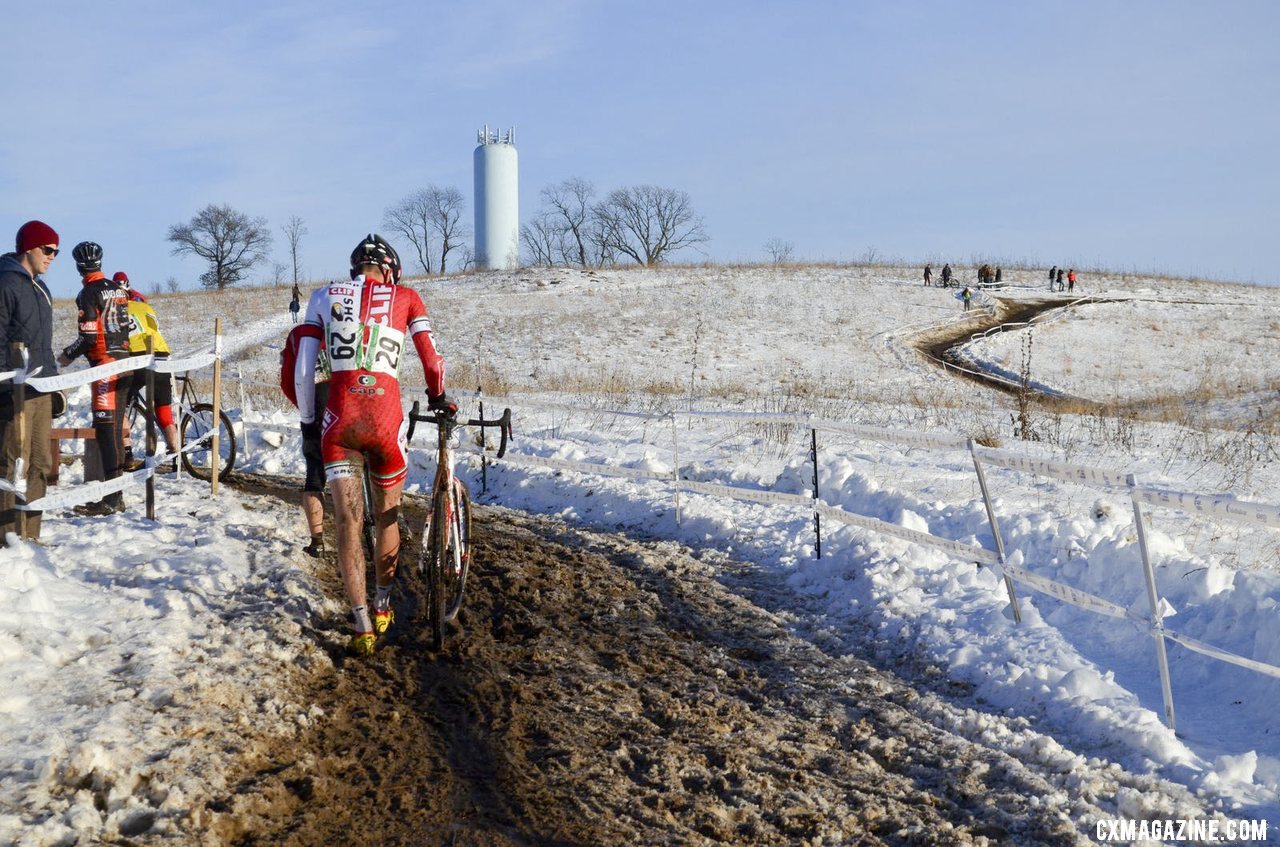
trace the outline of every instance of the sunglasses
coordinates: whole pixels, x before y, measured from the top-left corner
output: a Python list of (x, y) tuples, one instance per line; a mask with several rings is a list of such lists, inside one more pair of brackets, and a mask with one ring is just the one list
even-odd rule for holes
[(45, 256), (56, 257), (60, 251), (56, 248), (48, 246), (43, 246), (39, 249), (41, 249)]

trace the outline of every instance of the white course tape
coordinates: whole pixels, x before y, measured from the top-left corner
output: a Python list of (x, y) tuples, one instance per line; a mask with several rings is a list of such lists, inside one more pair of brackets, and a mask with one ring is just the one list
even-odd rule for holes
[(671, 473), (661, 474), (650, 471), (599, 464), (521, 455), (509, 454), (501, 459), (490, 457), (490, 461), (510, 464), (535, 466), (561, 470), (568, 470), (587, 474), (645, 480), (657, 480), (671, 482)]
[(1188, 636), (1166, 629), (1164, 635), (1193, 651), (1218, 660), (1251, 670), (1276, 678), (1280, 678), (1280, 668), (1269, 664), (1246, 658), (1210, 645)]
[(1110, 488), (1128, 488), (1128, 475), (1103, 469), (1075, 465), (1025, 456), (1001, 450), (974, 445), (973, 453), (983, 462), (988, 464), (1074, 483), (1087, 484)]
[(46, 393), (74, 387), (123, 373), (146, 368), (153, 364), (153, 356), (143, 356), (131, 357), (91, 368), (69, 372), (50, 377), (29, 377), (26, 382), (37, 390)]
[(156, 372), (167, 373), (182, 373), (200, 370), (211, 366), (218, 356), (214, 352), (203, 353), (181, 359), (165, 358), (157, 359), (153, 368)]
[[(519, 405), (531, 406), (538, 409), (554, 410), (586, 415), (600, 414), (623, 417), (630, 417), (654, 420), (660, 420), (669, 416), (667, 412), (654, 413), (623, 411), (604, 408), (593, 408), (588, 406), (557, 403), (548, 401), (524, 402), (501, 396), (479, 395), (475, 392), (459, 390), (457, 393), (462, 396), (474, 396), (488, 404), (499, 405), (515, 408)], [(454, 395), (454, 390), (450, 388), (450, 394)]]
[(751, 489), (695, 481), (681, 480), (678, 484), (681, 489), (690, 492), (726, 497), (769, 505), (789, 505), (809, 508), (813, 506), (813, 500), (807, 495), (797, 495), (767, 490)]
[(0, 373), (0, 382), (12, 380), (18, 375), (18, 371), (14, 370), (16, 371), (11, 371)]
[(1006, 564), (1000, 567), (1005, 575), (1042, 593), (1049, 595), (1074, 606), (1115, 618), (1135, 620), (1144, 623), (1150, 623), (1147, 619), (1130, 613), (1128, 609), (1110, 601), (1011, 565)]
[(93, 482), (77, 486), (55, 494), (48, 494), (31, 503), (17, 506), (18, 511), (45, 511), (73, 506), (100, 500), (107, 495), (121, 491), (127, 487), (142, 484), (155, 472), (152, 467), (146, 467), (130, 473), (126, 473), (113, 480)]
[(700, 410), (672, 411), (676, 415), (705, 418), (724, 418), (763, 423), (784, 423), (827, 431), (933, 449), (966, 449), (968, 442), (966, 438), (948, 433), (934, 434), (894, 430), (825, 419), (808, 415)]
[(889, 523), (865, 516), (853, 514), (836, 507), (820, 503), (814, 505), (814, 510), (824, 517), (843, 523), (856, 525), (873, 531), (892, 536), (915, 543), (944, 550), (962, 559), (989, 565), (999, 565), (999, 560), (995, 553), (980, 547), (935, 536), (928, 533)]
[(1159, 490), (1140, 486), (1134, 489), (1133, 494), (1139, 501), (1155, 506), (1170, 508), (1190, 513), (1209, 514), (1238, 523), (1280, 528), (1280, 508), (1273, 505), (1239, 500), (1221, 495), (1209, 495)]

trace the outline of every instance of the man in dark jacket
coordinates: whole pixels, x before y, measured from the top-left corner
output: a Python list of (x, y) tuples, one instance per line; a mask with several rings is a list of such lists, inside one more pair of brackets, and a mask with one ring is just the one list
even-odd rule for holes
[[(24, 224), (17, 232), (14, 252), (0, 256), (0, 374), (16, 370), (23, 362), (12, 354), (12, 345), (21, 341), (28, 351), (28, 371), (41, 368), (37, 376), (48, 377), (58, 374), (52, 347), (52, 309), (50, 292), (41, 278), (58, 253), (59, 236), (48, 224), (33, 220)], [(12, 483), (19, 458), (24, 465), (26, 478), (25, 501), (32, 502), (45, 496), (48, 474), (51, 469), (50, 435), (53, 397), (26, 389), (21, 426), (15, 408), (12, 380), (0, 381), (0, 477)], [(16, 495), (0, 489), (0, 547), (7, 546), (7, 534), (17, 530)], [(25, 520), (24, 538), (38, 540), (42, 513), (29, 512)]]
[[(103, 249), (94, 242), (82, 242), (72, 248), (77, 270), (82, 275), (83, 286), (77, 297), (79, 335), (76, 341), (63, 350), (58, 362), (65, 366), (83, 354), (94, 367), (129, 358), (129, 323), (126, 294), (102, 272)], [(124, 467), (123, 428), (126, 420), (125, 399), (125, 383), (118, 374), (91, 382), (94, 430), (104, 476), (108, 480), (119, 478)], [(77, 507), (76, 512), (83, 515), (104, 515), (125, 510), (121, 492), (113, 492), (101, 501)]]

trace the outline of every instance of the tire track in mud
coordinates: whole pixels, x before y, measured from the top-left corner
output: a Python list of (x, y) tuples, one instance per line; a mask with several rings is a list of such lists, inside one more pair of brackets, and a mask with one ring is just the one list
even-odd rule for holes
[[(1052, 763), (1038, 769), (919, 717), (922, 695), (903, 680), (856, 657), (825, 652), (747, 598), (761, 586), (725, 586), (725, 563), (712, 567), (672, 543), (637, 543), (502, 509), (476, 508), (476, 553), (466, 606), (441, 655), (433, 655), (415, 624), (421, 595), (414, 579), (402, 579), (395, 627), (371, 661), (344, 657), (345, 620), (310, 620), (308, 636), (334, 657), (334, 666), (289, 681), (295, 700), (311, 705), (316, 718), (292, 739), (256, 744), (226, 793), (192, 814), (208, 845), (382, 845), (821, 844), (1085, 844), (1075, 821), (1103, 812)], [(297, 497), (273, 483), (242, 478), (240, 485), (256, 493)], [(342, 592), (331, 561), (317, 568), (331, 593)], [(421, 507), (411, 503), (412, 525), (420, 524)]]

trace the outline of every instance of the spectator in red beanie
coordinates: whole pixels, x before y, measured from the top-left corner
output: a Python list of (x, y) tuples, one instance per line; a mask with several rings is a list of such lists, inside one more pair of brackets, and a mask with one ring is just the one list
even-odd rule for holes
[[(0, 374), (22, 367), (22, 360), (11, 350), (15, 343), (23, 342), (28, 353), (28, 371), (40, 368), (39, 377), (55, 376), (58, 371), (52, 348), (52, 308), (50, 290), (41, 278), (59, 252), (59, 237), (51, 227), (41, 221), (33, 220), (22, 225), (16, 233), (14, 252), (0, 256)], [(14, 400), (12, 380), (0, 381), (0, 478), (14, 480), (18, 460), (23, 459), (26, 477), (25, 502), (32, 502), (44, 496), (51, 464), (49, 445), (54, 396), (27, 389), (20, 427)], [(8, 533), (17, 531), (16, 496), (11, 492), (0, 490), (0, 546), (8, 546)], [(25, 519), (24, 538), (38, 541), (42, 513), (30, 511)]]

